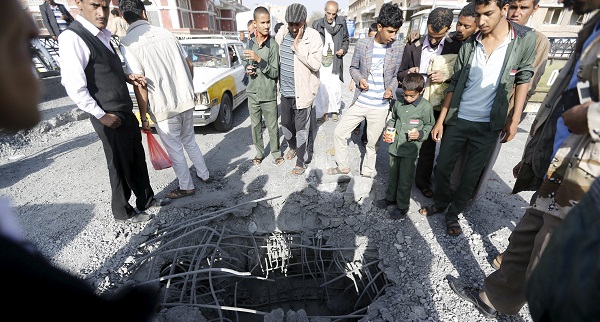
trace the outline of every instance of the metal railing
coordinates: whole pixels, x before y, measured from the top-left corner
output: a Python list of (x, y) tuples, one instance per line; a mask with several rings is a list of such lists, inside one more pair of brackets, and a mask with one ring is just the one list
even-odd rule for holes
[(550, 43), (549, 60), (557, 59), (558, 60), (566, 60), (574, 53), (577, 37), (548, 37)]

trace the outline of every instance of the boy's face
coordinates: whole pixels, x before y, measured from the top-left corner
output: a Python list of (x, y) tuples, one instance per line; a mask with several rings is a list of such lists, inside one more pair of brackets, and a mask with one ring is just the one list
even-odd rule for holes
[(270, 26), (271, 26), (270, 15), (266, 14), (263, 13), (256, 16), (254, 20), (255, 22), (256, 27), (256, 31), (263, 36), (267, 36), (269, 34)]
[(506, 19), (506, 15), (509, 5), (507, 4), (501, 8), (498, 6), (496, 1), (490, 1), (489, 5), (476, 5), (476, 19), (478, 26), (479, 30), (485, 35), (491, 33), (498, 25), (502, 19)]
[(456, 37), (460, 42), (464, 41), (470, 37), (477, 30), (476, 21), (474, 17), (466, 16), (460, 16), (456, 24)]
[(404, 98), (406, 102), (410, 104), (411, 103), (415, 102), (419, 97), (421, 93), (421, 92), (416, 91), (412, 90), (404, 90), (403, 95)]
[(385, 27), (380, 24), (378, 24), (378, 31), (376, 39), (377, 43), (382, 44), (387, 44), (392, 43), (395, 39), (396, 36), (399, 29), (400, 28), (386, 27)]

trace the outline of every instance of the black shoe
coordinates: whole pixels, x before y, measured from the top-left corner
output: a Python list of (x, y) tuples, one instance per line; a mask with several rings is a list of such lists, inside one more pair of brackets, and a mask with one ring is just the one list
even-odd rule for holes
[(396, 209), (389, 211), (390, 218), (394, 220), (397, 220), (405, 218), (407, 213), (408, 213), (408, 208), (404, 209), (400, 209), (396, 208)]
[(145, 212), (141, 212), (127, 219), (116, 219), (117, 222), (124, 223), (140, 223), (148, 221), (153, 217)]
[(469, 288), (464, 285), (454, 277), (449, 275), (446, 278), (451, 289), (461, 298), (472, 303), (479, 312), (485, 317), (489, 319), (496, 317), (497, 311), (485, 303), (481, 299), (479, 295), (479, 291), (473, 288)]
[(161, 207), (166, 205), (170, 203), (169, 199), (161, 199), (153, 198), (149, 203), (146, 209), (156, 207)]
[(379, 199), (381, 200), (377, 200), (374, 202), (375, 206), (381, 209), (387, 209), (387, 207), (392, 205), (396, 205), (396, 201), (392, 201), (385, 199)]

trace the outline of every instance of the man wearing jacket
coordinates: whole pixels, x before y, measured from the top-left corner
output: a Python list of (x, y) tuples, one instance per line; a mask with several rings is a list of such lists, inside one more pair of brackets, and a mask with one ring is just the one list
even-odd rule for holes
[[(429, 73), (429, 66), (434, 57), (446, 55), (457, 55), (462, 43), (447, 36), (447, 34), (451, 26), (454, 15), (451, 9), (440, 7), (436, 7), (430, 14), (427, 21), (427, 34), (415, 42), (406, 45), (398, 74), (398, 82), (401, 83), (406, 75), (410, 73), (422, 73), (426, 79), (426, 87), (432, 83), (439, 84), (443, 83), (450, 79), (451, 74), (447, 75), (440, 71), (436, 71)], [(434, 195), (431, 187), (431, 176), (434, 164), (436, 147), (436, 143), (429, 135), (428, 138), (422, 143), (418, 159), (415, 175), (415, 184), (425, 197), (430, 198)], [(440, 104), (434, 104), (434, 117), (437, 121), (440, 113)]]
[(327, 105), (322, 109), (326, 112), (323, 117), (323, 121), (328, 120), (328, 113), (331, 113), (332, 121), (337, 122), (338, 121), (341, 104), (341, 82), (343, 82), (343, 58), (348, 51), (349, 45), (349, 35), (344, 17), (338, 16), (338, 3), (334, 1), (327, 1), (325, 5), (325, 17), (314, 21), (312, 27), (320, 34), (323, 45), (323, 58), (322, 65), (320, 69), (320, 79), (323, 84), (326, 91), (319, 94), (327, 98), (321, 101)]
[(394, 98), (398, 84), (397, 75), (403, 51), (401, 42), (396, 40), (396, 35), (403, 22), (402, 11), (397, 4), (385, 3), (381, 7), (378, 19), (378, 33), (373, 37), (360, 39), (355, 46), (353, 57), (349, 69), (351, 76), (357, 86), (352, 103), (337, 126), (334, 132), (334, 146), (336, 167), (326, 169), (328, 174), (333, 175), (350, 173), (350, 166), (348, 162), (348, 140), (353, 130), (364, 120), (368, 122), (366, 152), (362, 164), (361, 175), (368, 178), (375, 176), (376, 150), (379, 144), (379, 138), (383, 130), (390, 106), (390, 101)]
[[(463, 232), (457, 219), (470, 199), (485, 166), (501, 133), (505, 142), (512, 140), (516, 134), (532, 76), (535, 51), (535, 32), (529, 28), (513, 23), (505, 18), (509, 5), (509, 0), (476, 0), (476, 11), (478, 15), (479, 32), (464, 43), (459, 52), (452, 77), (443, 102), (440, 115), (432, 132), (432, 137), (436, 142), (442, 140), (435, 175), (435, 190), (433, 198), (434, 203), (431, 208), (423, 207), (420, 213), (426, 216), (441, 212), (448, 208), (446, 214), (446, 230), (449, 236), (458, 236)], [(459, 186), (453, 195), (450, 188), (451, 175), (461, 151), (466, 145), (468, 149), (468, 156), (461, 174)], [(513, 109), (509, 110), (510, 93), (516, 84)]]
[(249, 38), (249, 46), (244, 51), (244, 62), (249, 83), (247, 87), (248, 97), (248, 105), (251, 122), (252, 137), (256, 151), (256, 155), (252, 161), (254, 165), (260, 164), (264, 158), (265, 149), (263, 139), (263, 133), (261, 120), (264, 118), (269, 134), (270, 152), (273, 156), (275, 165), (280, 165), (285, 162), (280, 150), (278, 126), (277, 91), (277, 80), (279, 76), (279, 46), (269, 34), (271, 14), (265, 7), (259, 6), (253, 12), (256, 29), (255, 37)]
[(39, 6), (42, 17), (43, 24), (48, 31), (52, 38), (56, 41), (61, 32), (65, 30), (70, 24), (74, 19), (64, 5), (56, 3), (54, 0), (46, 0), (43, 4)]
[(194, 165), (195, 175), (205, 183), (210, 181), (209, 173), (202, 153), (195, 139), (193, 120), (193, 113), (195, 105), (193, 82), (193, 66), (186, 53), (175, 36), (165, 29), (153, 26), (147, 21), (145, 7), (141, 0), (121, 0), (120, 9), (129, 26), (127, 35), (121, 39), (121, 51), (126, 63), (126, 67), (131, 73), (144, 75), (147, 80), (148, 86), (138, 86), (134, 87), (139, 109), (143, 129), (150, 130), (149, 121), (146, 116), (148, 112), (173, 164), (173, 169), (180, 185), (166, 196), (170, 199), (175, 199), (195, 194), (195, 187), (184, 152), (185, 151)]
[[(546, 96), (532, 126), (530, 139), (527, 144), (523, 162), (531, 165), (527, 170), (535, 169), (545, 172), (545, 176), (537, 192), (537, 196), (531, 208), (527, 210), (511, 234), (508, 247), (504, 253), (500, 268), (485, 279), (484, 289), (479, 291), (449, 280), (450, 286), (460, 297), (472, 303), (485, 317), (492, 317), (498, 312), (510, 315), (517, 314), (526, 302), (525, 293), (525, 286), (530, 273), (534, 270), (549, 240), (556, 229), (589, 189), (600, 172), (600, 83), (598, 79), (598, 66), (600, 59), (597, 54), (600, 50), (600, 14), (596, 13), (584, 26), (579, 33), (574, 53), (562, 70)], [(600, 0), (570, 0), (563, 5), (581, 15), (600, 9)], [(530, 175), (537, 176), (537, 172)]]
[(275, 37), (280, 49), (280, 88), (281, 102), (280, 106), (281, 122), (285, 138), (288, 144), (288, 150), (284, 157), (288, 160), (297, 157), (295, 166), (291, 172), (294, 176), (305, 173), (306, 165), (312, 161), (314, 141), (314, 133), (316, 129), (315, 111), (313, 105), (320, 82), (319, 77), (319, 70), (321, 66), (323, 44), (317, 31), (306, 26), (307, 11), (305, 5), (294, 3), (287, 7), (285, 15), (287, 25), (281, 28)]

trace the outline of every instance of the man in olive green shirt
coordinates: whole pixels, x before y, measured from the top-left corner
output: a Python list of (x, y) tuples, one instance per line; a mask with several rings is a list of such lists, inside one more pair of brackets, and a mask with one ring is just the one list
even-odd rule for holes
[(254, 165), (260, 164), (264, 158), (265, 149), (263, 139), (261, 119), (264, 117), (269, 135), (270, 151), (274, 158), (274, 164), (279, 165), (285, 162), (280, 150), (278, 127), (277, 122), (278, 118), (277, 103), (277, 80), (279, 76), (279, 45), (271, 38), (269, 33), (271, 21), (269, 11), (264, 7), (259, 6), (254, 11), (254, 21), (256, 25), (255, 37), (250, 37), (244, 55), (244, 62), (246, 66), (246, 72), (249, 81), (247, 87), (249, 112), (251, 121), (252, 137), (256, 150), (256, 155), (252, 161)]

